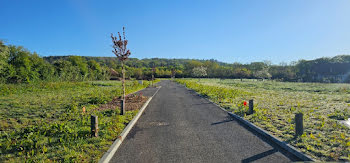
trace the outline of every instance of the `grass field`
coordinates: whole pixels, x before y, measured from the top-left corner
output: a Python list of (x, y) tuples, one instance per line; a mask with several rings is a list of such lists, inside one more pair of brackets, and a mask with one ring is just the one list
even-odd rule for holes
[[(127, 123), (136, 115), (137, 111), (127, 111), (125, 116), (118, 115), (120, 109), (114, 110), (95, 111), (95, 108), (112, 100), (113, 97), (121, 95), (121, 82), (115, 81), (97, 81), (95, 82), (63, 82), (45, 83), (14, 85), (10, 84), (0, 85), (0, 150), (1, 148), (0, 162), (39, 162), (73, 162), (77, 161), (90, 162), (96, 162), (107, 151), (109, 147), (124, 128)], [(99, 122), (99, 138), (91, 138), (90, 133), (90, 114), (98, 114)], [(148, 86), (149, 82), (145, 81), (142, 86), (135, 81), (129, 81), (127, 84), (127, 94), (139, 90)], [(84, 105), (86, 108), (86, 113), (81, 112)]]
[[(227, 80), (211, 79), (177, 79), (176, 81), (190, 88), (207, 97), (224, 108), (241, 116), (267, 131), (301, 150), (317, 160), (327, 161), (350, 160), (350, 129), (339, 123), (339, 120), (343, 120), (350, 117), (350, 84), (332, 84), (310, 83), (296, 83), (265, 81), (240, 80), (226, 79)], [(304, 134), (300, 137), (295, 137), (294, 115), (298, 112), (304, 113)], [(254, 98), (254, 105), (255, 113), (251, 115), (246, 115), (248, 107), (243, 105), (243, 101), (247, 101)]]

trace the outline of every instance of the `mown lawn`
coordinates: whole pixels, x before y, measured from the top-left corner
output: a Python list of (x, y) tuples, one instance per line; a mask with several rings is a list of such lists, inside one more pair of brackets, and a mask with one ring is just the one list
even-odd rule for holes
[[(6, 84), (0, 85), (0, 162), (44, 162), (73, 162), (77, 161), (92, 162), (96, 162), (105, 153), (116, 138), (138, 111), (127, 111), (125, 116), (118, 115), (119, 109), (99, 111), (93, 110), (100, 105), (111, 101), (113, 97), (120, 96), (122, 92), (121, 86), (121, 82), (115, 81), (97, 81), (95, 82), (59, 82), (13, 85), (15, 84)], [(90, 131), (90, 118), (91, 114), (98, 115), (99, 121), (99, 138), (91, 138)], [(143, 85), (139, 85), (137, 81), (127, 81), (127, 93), (135, 92), (148, 86), (150, 82), (144, 81)], [(85, 106), (86, 110), (85, 114), (81, 109)]]
[[(294, 146), (317, 160), (327, 161), (350, 160), (350, 129), (339, 123), (339, 120), (350, 118), (350, 84), (333, 84), (311, 83), (295, 83), (266, 81), (238, 80), (228, 79), (224, 80), (214, 79), (178, 79), (177, 82), (181, 83), (207, 97), (228, 110), (233, 112), (241, 116), (274, 135)], [(304, 113), (304, 134), (300, 137), (295, 137), (294, 115), (298, 112)], [(254, 99), (254, 105), (255, 113), (251, 115), (245, 115), (249, 107), (243, 105), (244, 100), (248, 102), (249, 99)]]

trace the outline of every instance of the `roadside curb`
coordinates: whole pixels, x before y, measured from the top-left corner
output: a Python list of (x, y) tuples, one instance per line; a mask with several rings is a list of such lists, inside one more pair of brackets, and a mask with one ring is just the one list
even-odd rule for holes
[(126, 137), (130, 131), (136, 123), (141, 116), (147, 106), (152, 99), (157, 93), (161, 88), (161, 85), (156, 92), (148, 99), (137, 114), (124, 129), (123, 131), (114, 142), (110, 147), (108, 150), (98, 162), (99, 163), (108, 163), (111, 159)]
[(240, 123), (251, 129), (255, 132), (259, 134), (267, 139), (271, 141), (281, 148), (295, 156), (303, 161), (315, 161), (313, 162), (317, 161), (315, 160), (309, 156), (299, 151), (299, 150), (292, 146), (280, 140), (276, 137), (268, 133), (268, 132), (261, 128), (248, 121), (237, 115), (228, 111), (217, 104), (215, 103), (211, 100), (205, 97), (204, 97), (195, 91), (181, 84), (179, 85), (181, 85), (188, 90), (192, 91), (197, 95), (205, 99), (216, 106), (220, 109), (225, 112), (230, 116), (232, 117)]

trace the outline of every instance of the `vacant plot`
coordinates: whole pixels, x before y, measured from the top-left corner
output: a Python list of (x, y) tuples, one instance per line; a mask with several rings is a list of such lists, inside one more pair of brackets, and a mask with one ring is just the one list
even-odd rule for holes
[[(60, 82), (16, 85), (8, 84), (0, 86), (0, 145), (1, 153), (0, 162), (45, 161), (58, 161), (62, 162), (87, 161), (97, 161), (108, 149), (115, 139), (138, 111), (137, 109), (132, 109), (123, 116), (118, 115), (119, 109), (113, 98), (122, 95), (121, 82), (113, 81), (99, 81), (97, 82)], [(98, 115), (99, 121), (99, 138), (91, 138), (90, 133), (90, 114)], [(127, 81), (127, 93), (134, 92), (148, 86), (150, 82), (144, 81), (144, 85), (134, 81)], [(142, 101), (146, 100), (142, 97), (136, 97)], [(117, 106), (112, 109), (111, 106)]]
[[(349, 118), (350, 114), (350, 84), (332, 84), (310, 83), (294, 83), (267, 81), (237, 80), (201, 79), (180, 79), (176, 81), (181, 83), (207, 97), (228, 110), (233, 112), (241, 116), (274, 135), (294, 146), (318, 160), (328, 161), (339, 160), (350, 160), (350, 129), (339, 123), (339, 120), (343, 120)], [(304, 113), (304, 134), (300, 137), (296, 138), (294, 135), (294, 114), (298, 112)], [(250, 99), (254, 99), (254, 105), (255, 113), (251, 115), (246, 115), (248, 107), (243, 104)]]

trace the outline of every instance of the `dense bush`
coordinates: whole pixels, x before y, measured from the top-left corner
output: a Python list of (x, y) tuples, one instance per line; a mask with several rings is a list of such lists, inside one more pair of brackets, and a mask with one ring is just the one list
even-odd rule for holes
[(106, 67), (101, 65), (95, 61), (88, 61), (84, 58), (79, 56), (70, 56), (64, 60), (63, 59), (57, 60), (52, 64), (48, 62), (41, 57), (36, 53), (32, 53), (20, 46), (15, 46), (11, 45), (7, 46), (0, 41), (0, 83), (29, 83), (41, 81), (76, 81), (99, 80), (109, 79), (109, 69)]

